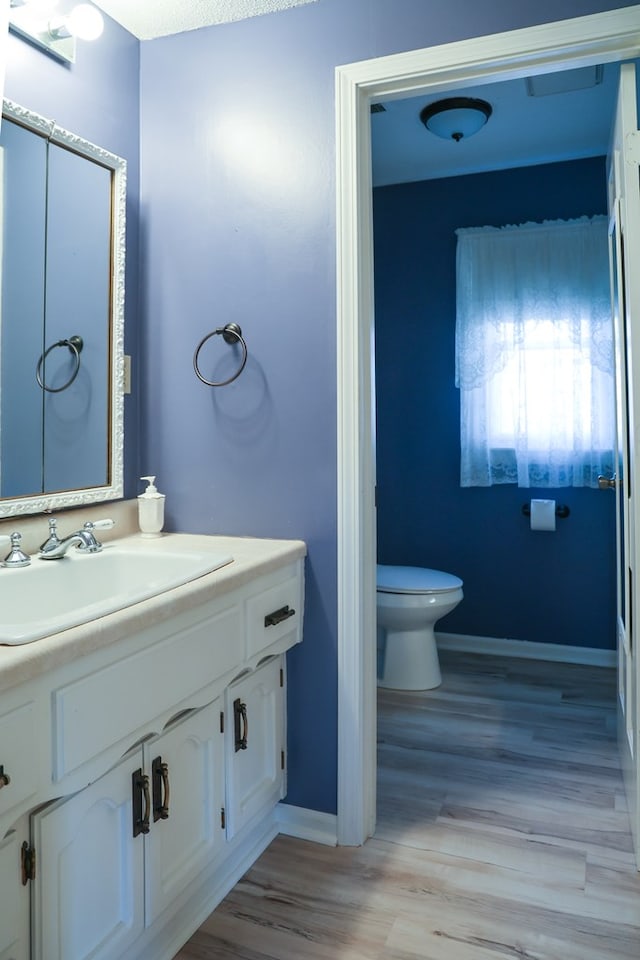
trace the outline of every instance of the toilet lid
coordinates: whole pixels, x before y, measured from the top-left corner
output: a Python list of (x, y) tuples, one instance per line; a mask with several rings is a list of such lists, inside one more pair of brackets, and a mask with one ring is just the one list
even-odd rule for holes
[(377, 564), (377, 589), (383, 592), (396, 593), (437, 593), (455, 590), (463, 587), (463, 581), (456, 576), (445, 572), (428, 568), (408, 566), (383, 565)]

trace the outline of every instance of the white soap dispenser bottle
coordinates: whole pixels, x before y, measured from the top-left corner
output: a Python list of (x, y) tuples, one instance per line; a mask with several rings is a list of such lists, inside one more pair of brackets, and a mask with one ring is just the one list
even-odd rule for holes
[(156, 537), (160, 536), (164, 523), (164, 513), (165, 495), (159, 493), (155, 485), (155, 476), (144, 476), (139, 479), (148, 482), (148, 486), (142, 494), (138, 496), (138, 507), (139, 527), (143, 537)]

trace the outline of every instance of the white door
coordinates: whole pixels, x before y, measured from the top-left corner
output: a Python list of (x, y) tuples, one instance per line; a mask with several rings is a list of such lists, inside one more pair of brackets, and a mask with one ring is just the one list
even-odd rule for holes
[(186, 885), (202, 871), (225, 842), (225, 835), (222, 825), (222, 809), (224, 802), (224, 774), (223, 733), (221, 727), (222, 700), (217, 700), (207, 706), (184, 717), (144, 746), (144, 768), (152, 783), (152, 815), (149, 833), (145, 838), (146, 853), (145, 868), (145, 920), (147, 927), (173, 902)]
[(32, 951), (33, 960), (95, 960), (121, 956), (143, 930), (143, 874), (144, 838), (142, 833), (134, 837), (134, 810), (132, 777), (142, 761), (140, 750), (104, 776), (74, 796), (51, 804), (32, 817), (33, 840), (38, 855), (33, 895), (34, 924)]
[(638, 864), (640, 868), (640, 802), (638, 752), (639, 690), (638, 609), (640, 565), (640, 490), (636, 487), (640, 477), (640, 443), (635, 443), (635, 432), (640, 426), (640, 273), (637, 262), (640, 251), (640, 192), (639, 173), (640, 137), (638, 133), (635, 68), (633, 64), (622, 64), (617, 106), (608, 165), (609, 212), (612, 298), (614, 318), (618, 420), (617, 439), (617, 474), (615, 482), (603, 479), (603, 486), (612, 485), (617, 492), (617, 587), (618, 601), (617, 624), (618, 668), (618, 737), (624, 772), (626, 792)]

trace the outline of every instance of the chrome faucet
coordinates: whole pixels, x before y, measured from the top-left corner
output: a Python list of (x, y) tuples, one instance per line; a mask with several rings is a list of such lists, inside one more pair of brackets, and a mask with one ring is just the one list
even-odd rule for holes
[(0, 566), (10, 568), (15, 568), (27, 566), (31, 563), (31, 558), (23, 552), (20, 545), (22, 537), (20, 533), (14, 532), (10, 537), (0, 536), (0, 541), (9, 540), (11, 545), (10, 550), (6, 557), (0, 562)]
[(51, 560), (62, 559), (70, 547), (75, 546), (80, 551), (90, 553), (98, 553), (103, 549), (103, 545), (96, 539), (93, 531), (97, 529), (111, 529), (114, 525), (114, 520), (106, 519), (93, 522), (89, 521), (84, 524), (83, 528), (62, 539), (58, 538), (57, 527), (57, 522), (56, 518), (49, 518), (49, 535), (46, 541), (42, 544), (38, 555), (40, 559)]

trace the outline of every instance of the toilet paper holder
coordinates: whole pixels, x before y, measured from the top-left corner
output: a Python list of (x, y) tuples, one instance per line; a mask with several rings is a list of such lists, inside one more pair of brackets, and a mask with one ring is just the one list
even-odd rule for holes
[[(570, 515), (570, 510), (568, 506), (559, 504), (556, 506), (555, 513), (556, 517), (564, 519)], [(531, 513), (530, 503), (525, 503), (522, 507), (522, 512), (525, 516), (529, 517)]]

